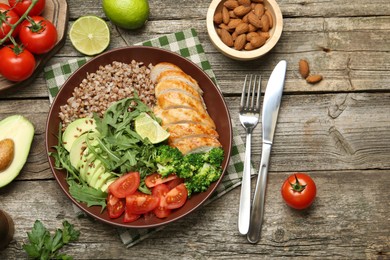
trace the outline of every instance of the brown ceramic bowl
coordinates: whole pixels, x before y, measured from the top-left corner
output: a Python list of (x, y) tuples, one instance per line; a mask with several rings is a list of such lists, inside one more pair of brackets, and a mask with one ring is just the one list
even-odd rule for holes
[[(88, 73), (94, 72), (98, 70), (99, 66), (109, 64), (114, 61), (131, 63), (131, 60), (141, 61), (147, 64), (151, 63), (156, 64), (163, 61), (173, 63), (177, 65), (184, 71), (198, 81), (200, 86), (204, 92), (204, 99), (210, 115), (215, 122), (225, 154), (225, 158), (222, 165), (224, 173), (226, 169), (229, 161), (232, 143), (232, 129), (230, 117), (225, 101), (220, 91), (207, 74), (195, 64), (187, 59), (179, 55), (169, 51), (153, 47), (133, 46), (108, 51), (94, 58), (78, 69), (65, 83), (57, 95), (52, 105), (48, 116), (46, 134), (46, 148), (48, 153), (54, 151), (53, 146), (58, 145), (58, 139), (59, 125), (60, 121), (59, 116), (60, 106), (65, 104), (68, 98), (70, 98), (75, 87), (78, 86)], [(49, 163), (52, 171), (58, 183), (69, 199), (81, 209), (92, 217), (112, 225), (131, 228), (150, 228), (170, 223), (185, 216), (199, 207), (208, 199), (219, 184), (223, 176), (217, 181), (211, 185), (207, 191), (197, 194), (193, 194), (183, 207), (174, 211), (171, 215), (164, 219), (159, 219), (155, 217), (146, 218), (142, 217), (136, 221), (131, 223), (123, 223), (123, 218), (113, 219), (109, 218), (106, 210), (101, 213), (101, 207), (97, 206), (87, 207), (86, 204), (77, 202), (69, 193), (69, 187), (66, 181), (66, 171), (55, 169), (55, 162), (53, 158), (48, 156)]]

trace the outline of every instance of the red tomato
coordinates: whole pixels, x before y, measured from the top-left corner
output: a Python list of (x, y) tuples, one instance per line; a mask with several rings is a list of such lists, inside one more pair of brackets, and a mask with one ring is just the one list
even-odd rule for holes
[(109, 193), (107, 199), (107, 208), (109, 217), (115, 219), (113, 218), (117, 218), (121, 216), (125, 210), (125, 203), (124, 199), (120, 199)]
[(8, 45), (0, 49), (0, 74), (4, 76), (7, 79), (13, 81), (22, 81), (30, 77), (34, 71), (36, 63), (33, 55), (28, 51), (19, 46), (16, 47), (12, 45)]
[(115, 197), (120, 198), (124, 198), (129, 195), (133, 194), (138, 188), (140, 184), (140, 176), (139, 172), (131, 172), (124, 175), (118, 179), (109, 186), (109, 192), (111, 192)]
[(142, 194), (134, 194), (126, 197), (126, 208), (130, 213), (135, 214), (144, 214), (149, 212), (155, 209), (159, 204), (159, 198), (152, 195)]
[(153, 173), (155, 174), (148, 175), (145, 180), (145, 183), (147, 187), (151, 188), (162, 183), (164, 183), (178, 178), (177, 175), (173, 174), (171, 174), (164, 178), (159, 174), (157, 173)]
[(176, 209), (182, 207), (185, 203), (187, 199), (188, 195), (188, 192), (186, 188), (184, 183), (180, 184), (168, 192), (166, 196), (166, 208), (171, 209)]
[(171, 211), (171, 209), (167, 209), (166, 206), (165, 198), (167, 193), (170, 191), (169, 187), (165, 184), (159, 184), (152, 189), (152, 195), (157, 197), (160, 199), (160, 203), (159, 204), (153, 211), (154, 214), (159, 218), (164, 218), (170, 215)]
[[(32, 4), (32, 0), (8, 0), (9, 5), (14, 8), (12, 9), (20, 16), (21, 16), (27, 11), (28, 7)], [(38, 0), (38, 1), (35, 5), (31, 10), (28, 15), (31, 16), (40, 15), (43, 11), (45, 7), (45, 0)]]
[(57, 41), (57, 31), (55, 27), (51, 22), (44, 18), (40, 16), (34, 16), (27, 20), (23, 21), (20, 28), (19, 37), (22, 43), (25, 47), (27, 49), (31, 52), (35, 54), (43, 54), (49, 52), (55, 45)]
[[(19, 15), (9, 8), (11, 7), (5, 4), (1, 3), (0, 4), (0, 22), (1, 26), (0, 31), (0, 39), (2, 39), (10, 32), (11, 28), (12, 25), (16, 23), (19, 19)], [(20, 27), (19, 25), (13, 32), (12, 35), (14, 38), (18, 34)]]
[(132, 222), (138, 219), (138, 217), (139, 219), (141, 215), (137, 214), (134, 214), (130, 212), (130, 211), (126, 209), (125, 212), (124, 219), (123, 217), (123, 222), (126, 223)]
[(286, 203), (288, 205), (293, 208), (298, 209), (304, 209), (310, 206), (313, 202), (315, 198), (316, 194), (316, 186), (314, 182), (310, 176), (304, 173), (296, 173), (289, 176), (285, 181), (282, 186), (281, 190), (282, 196)]

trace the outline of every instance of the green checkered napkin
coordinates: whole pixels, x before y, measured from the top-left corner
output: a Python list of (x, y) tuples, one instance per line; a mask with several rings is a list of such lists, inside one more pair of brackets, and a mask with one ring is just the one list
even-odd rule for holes
[[(180, 54), (182, 56), (187, 58), (195, 63), (203, 69), (211, 78), (216, 83), (215, 76), (207, 59), (204, 50), (194, 29), (188, 29), (181, 32), (174, 33), (137, 44), (137, 45), (152, 46), (167, 49)], [(205, 204), (207, 204), (220, 197), (241, 184), (245, 148), (243, 141), (236, 131), (234, 121), (233, 124), (233, 143), (231, 157), (226, 173), (221, 183), (213, 194)], [(49, 97), (51, 102), (61, 86), (70, 75), (88, 60), (88, 58), (72, 59), (62, 64), (56, 64), (46, 67), (44, 73), (49, 91)], [(164, 226), (153, 229), (130, 229), (120, 228), (118, 229), (120, 237), (123, 243), (128, 247), (132, 246), (146, 238), (152, 234), (164, 228)], [(252, 168), (252, 174), (254, 174), (254, 169)]]

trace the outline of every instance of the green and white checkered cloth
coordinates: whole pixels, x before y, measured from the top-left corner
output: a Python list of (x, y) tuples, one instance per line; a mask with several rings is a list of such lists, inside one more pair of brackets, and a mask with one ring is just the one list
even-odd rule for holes
[[(183, 31), (171, 34), (140, 43), (135, 45), (153, 46), (167, 49), (180, 54), (182, 56), (187, 58), (195, 63), (203, 69), (211, 78), (215, 82), (217, 82), (209, 62), (206, 57), (204, 50), (194, 29), (188, 29)], [(233, 143), (231, 157), (227, 170), (222, 181), (214, 193), (205, 204), (209, 203), (225, 194), (241, 184), (245, 148), (244, 142), (237, 132), (233, 121)], [(44, 74), (49, 91), (49, 97), (51, 102), (68, 77), (88, 60), (88, 58), (71, 59), (64, 63), (51, 65), (45, 68)], [(164, 228), (164, 226), (152, 229), (132, 229), (118, 228), (119, 234), (122, 241), (128, 248), (148, 237), (152, 234)], [(252, 167), (252, 176), (255, 172)]]

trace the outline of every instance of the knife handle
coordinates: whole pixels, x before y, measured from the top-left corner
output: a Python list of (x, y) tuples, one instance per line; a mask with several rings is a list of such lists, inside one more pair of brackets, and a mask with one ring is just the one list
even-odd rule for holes
[(240, 196), (239, 212), (238, 219), (238, 229), (240, 234), (245, 235), (248, 233), (249, 227), (250, 218), (251, 196), (251, 142), (251, 131), (248, 131), (246, 138), (246, 146), (244, 164), (242, 180)]
[(263, 143), (261, 161), (258, 174), (256, 187), (253, 202), (249, 230), (247, 236), (248, 241), (251, 243), (257, 243), (259, 240), (261, 231), (264, 212), (265, 195), (266, 191), (267, 178), (269, 162), (270, 155), (272, 144), (267, 143)]

